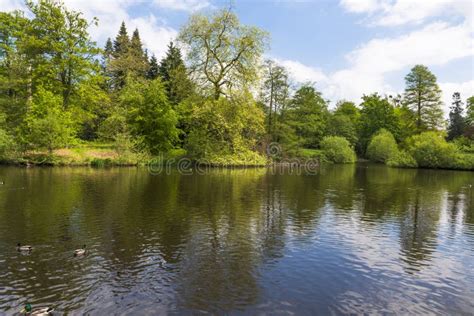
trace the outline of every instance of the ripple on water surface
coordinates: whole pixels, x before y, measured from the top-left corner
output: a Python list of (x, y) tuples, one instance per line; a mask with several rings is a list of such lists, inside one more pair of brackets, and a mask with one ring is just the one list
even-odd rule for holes
[[(150, 175), (143, 169), (32, 169), (0, 168), (0, 178), (9, 180), (0, 189), (0, 314), (14, 314), (28, 301), (34, 306), (54, 306), (57, 311), (75, 315), (207, 313), (220, 314), (401, 314), (474, 314), (474, 213), (471, 193), (467, 189), (474, 176), (466, 172), (392, 169), (379, 166), (327, 166), (319, 175), (272, 174), (264, 170), (215, 171), (205, 175)], [(35, 248), (31, 254), (17, 253), (15, 246), (18, 242), (32, 244)], [(84, 257), (73, 257), (73, 250), (86, 244), (90, 254)]]

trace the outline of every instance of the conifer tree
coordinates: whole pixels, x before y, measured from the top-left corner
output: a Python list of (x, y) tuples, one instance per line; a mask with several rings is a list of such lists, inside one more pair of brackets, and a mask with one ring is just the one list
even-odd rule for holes
[(157, 59), (155, 55), (153, 54), (149, 62), (149, 68), (147, 74), (147, 78), (151, 80), (156, 79), (159, 75), (159, 67)]
[(159, 74), (165, 84), (168, 98), (171, 104), (175, 105), (179, 103), (192, 93), (193, 87), (186, 70), (180, 49), (170, 42), (166, 55), (161, 61), (159, 67)]
[(121, 26), (120, 27), (119, 32), (115, 39), (113, 44), (114, 50), (114, 57), (118, 58), (119, 57), (127, 52), (130, 45), (130, 41), (126, 27), (125, 22), (122, 22)]
[(420, 65), (416, 65), (405, 78), (406, 86), (404, 100), (406, 105), (414, 111), (416, 115), (416, 123), (418, 131), (433, 130), (440, 128), (443, 124), (443, 116), (441, 96), (441, 91), (436, 81), (436, 77), (426, 66)]
[(466, 126), (466, 121), (463, 115), (464, 110), (463, 107), (463, 102), (461, 101), (461, 97), (459, 92), (455, 92), (453, 95), (453, 99), (451, 109), (449, 115), (448, 137), (447, 138), (448, 140), (452, 140), (462, 135)]

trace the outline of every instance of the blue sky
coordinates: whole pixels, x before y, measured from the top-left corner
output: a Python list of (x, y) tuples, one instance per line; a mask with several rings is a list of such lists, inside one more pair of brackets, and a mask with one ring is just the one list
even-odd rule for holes
[[(464, 99), (474, 94), (474, 24), (473, 20), (474, 2), (469, 0), (255, 0), (234, 0), (233, 6), (242, 23), (258, 26), (271, 34), (271, 44), (265, 57), (274, 59), (289, 69), (295, 83), (310, 81), (316, 82), (316, 86), (332, 104), (341, 99), (346, 99), (358, 102), (362, 95), (377, 91), (382, 94), (402, 93), (404, 86), (404, 77), (411, 67), (418, 63), (426, 64), (436, 75), (444, 94), (445, 110), (449, 108), (452, 92), (460, 91)], [(229, 1), (200, 0), (64, 0), (67, 6), (80, 10), (89, 18), (95, 16), (99, 18), (100, 28), (91, 30), (92, 37), (102, 44), (108, 36), (114, 37), (122, 20), (126, 22), (130, 30), (138, 26), (146, 47), (157, 55), (162, 56), (170, 39), (174, 38), (191, 13), (200, 12), (205, 13), (229, 5)], [(0, 0), (0, 7), (5, 11), (24, 7), (21, 0)]]

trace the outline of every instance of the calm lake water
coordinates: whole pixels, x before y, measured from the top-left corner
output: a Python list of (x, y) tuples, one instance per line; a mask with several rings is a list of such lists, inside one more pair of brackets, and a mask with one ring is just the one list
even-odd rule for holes
[[(27, 300), (35, 307), (52, 305), (59, 313), (100, 315), (111, 314), (297, 314), (301, 315), (328, 314), (392, 313), (405, 314), (474, 314), (474, 172), (390, 169), (381, 165), (325, 166), (318, 175), (275, 174), (265, 169), (215, 170), (205, 175), (181, 175), (176, 172), (166, 175), (150, 175), (145, 168), (92, 169), (88, 168), (0, 168), (0, 179), (6, 182), (0, 186), (0, 314), (16, 314)], [(21, 255), (15, 248), (18, 242), (34, 245), (35, 249), (30, 255)], [(86, 243), (91, 254), (83, 258), (74, 258), (72, 252)]]

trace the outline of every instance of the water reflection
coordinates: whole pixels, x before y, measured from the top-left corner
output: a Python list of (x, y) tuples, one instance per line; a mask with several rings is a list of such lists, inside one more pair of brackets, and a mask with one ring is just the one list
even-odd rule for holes
[[(474, 175), (468, 172), (393, 169), (378, 165), (360, 164), (343, 166), (325, 166), (318, 175), (274, 174), (264, 169), (240, 170), (216, 170), (206, 175), (149, 175), (146, 170), (131, 168), (101, 170), (84, 168), (34, 169), (0, 168), (0, 176), (8, 184), (0, 188), (0, 311), (12, 314), (26, 299), (34, 305), (53, 305), (62, 312), (101, 314), (107, 312), (136, 313), (227, 312), (352, 313), (365, 311), (411, 313), (473, 313), (474, 281), (474, 213), (472, 202)], [(32, 243), (37, 248), (30, 256), (23, 256), (15, 251), (16, 242)], [(83, 259), (73, 259), (71, 251), (86, 242), (91, 254)]]

